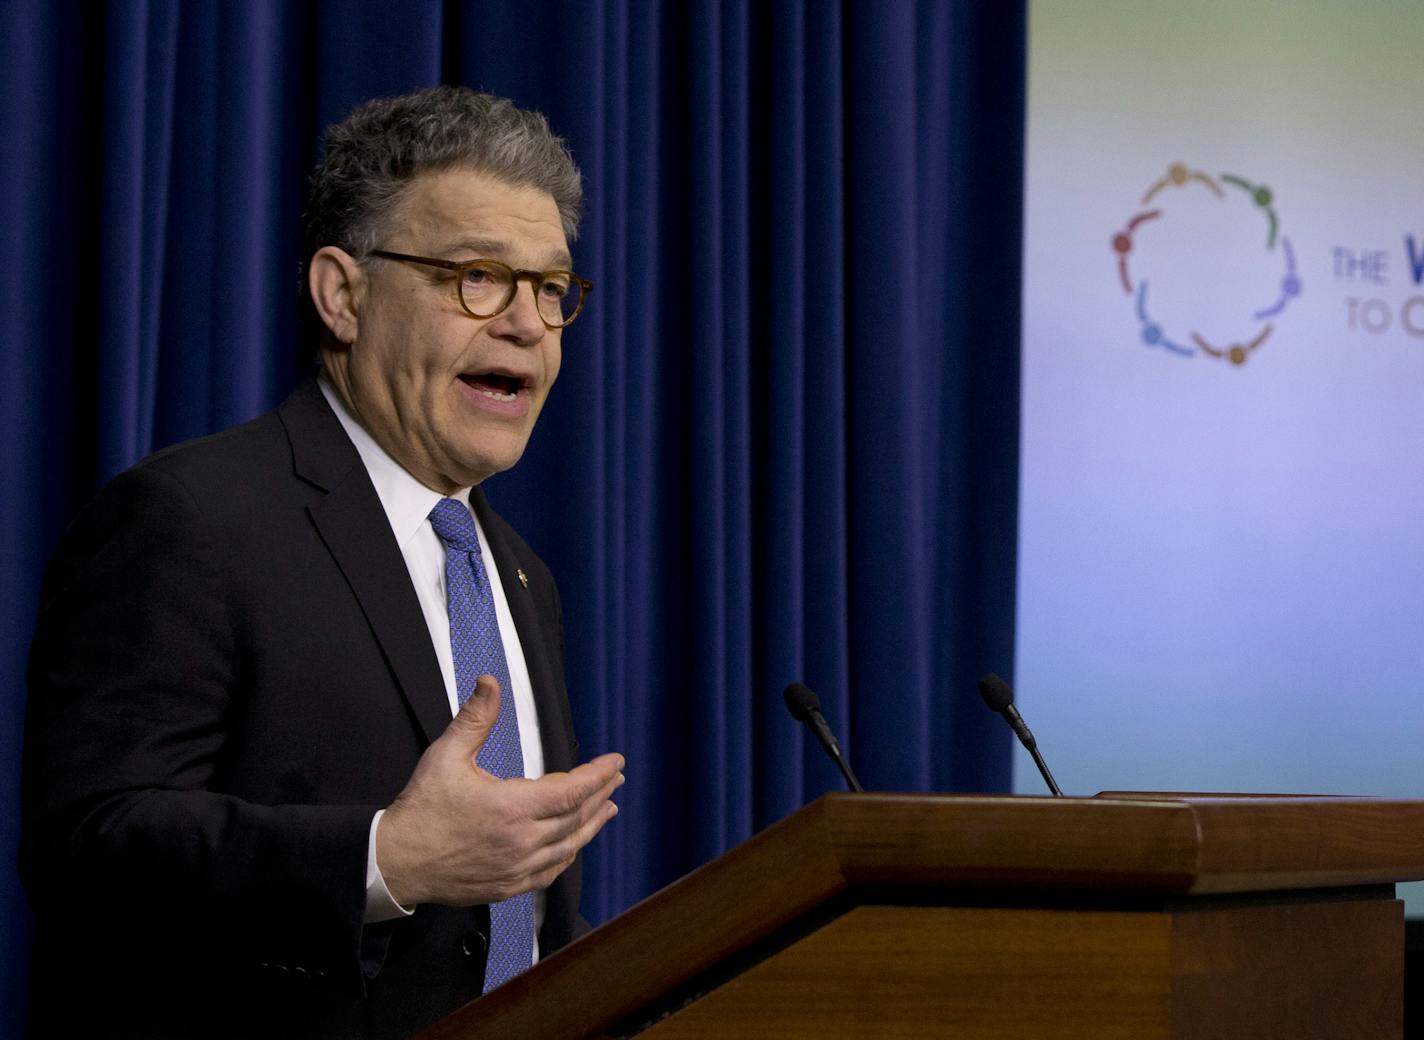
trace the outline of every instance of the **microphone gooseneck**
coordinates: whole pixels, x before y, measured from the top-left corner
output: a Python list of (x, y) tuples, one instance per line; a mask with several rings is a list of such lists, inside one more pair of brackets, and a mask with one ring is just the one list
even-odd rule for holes
[(979, 691), (989, 709), (1002, 716), (1031, 755), (1040, 773), (1053, 795), (1061, 797), (1063, 793), (1054, 779), (1037, 747), (1036, 740), (1013, 703), (1013, 691), (997, 674), (992, 673), (983, 677), (978, 683)]
[(798, 682), (788, 685), (784, 691), (784, 699), (787, 707), (794, 718), (806, 724), (827, 754), (839, 768), (851, 790), (857, 792), (864, 792), (863, 788), (842, 752), (840, 746), (821, 713), (818, 696), (803, 684)]

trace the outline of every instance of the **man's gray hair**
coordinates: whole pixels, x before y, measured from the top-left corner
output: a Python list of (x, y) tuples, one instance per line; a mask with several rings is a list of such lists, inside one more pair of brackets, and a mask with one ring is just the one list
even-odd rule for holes
[(336, 245), (360, 260), (392, 233), (397, 210), (415, 176), (454, 169), (470, 169), (514, 186), (529, 187), (550, 194), (557, 205), (565, 237), (572, 242), (577, 236), (583, 196), (581, 175), (562, 139), (553, 134), (543, 114), (519, 108), (506, 99), (460, 87), (440, 86), (397, 97), (372, 100), (359, 106), (325, 133), (323, 157), (311, 176), (304, 225), (305, 262), (322, 246)]

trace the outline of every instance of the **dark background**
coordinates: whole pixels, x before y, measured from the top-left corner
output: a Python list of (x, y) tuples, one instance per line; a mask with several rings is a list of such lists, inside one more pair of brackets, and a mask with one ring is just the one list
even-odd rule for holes
[(589, 202), (575, 266), (597, 285), (587, 312), (565, 338), (565, 368), (524, 462), (489, 484), (491, 498), (548, 561), (564, 592), (571, 694), (584, 751), (627, 754), (623, 812), (588, 853), (585, 913), (598, 922), (832, 787), (838, 778), (785, 714), (779, 691), (794, 679), (816, 688), (866, 785), (883, 790), (1008, 790), (1008, 733), (979, 703), (973, 682), (989, 669), (1011, 677), (1016, 514), (1025, 17), (1022, 2), (413, 2), (8, 2), (0, 5), (0, 315), (0, 480), (4, 501), (0, 639), (0, 1035), (20, 1031), (30, 918), (14, 872), (25, 660), (43, 564), (64, 526), (101, 483), (156, 448), (245, 420), (279, 402), (308, 368), (296, 307), (303, 177), (316, 156), (320, 129), (361, 100), (445, 82), (488, 89), (545, 112), (585, 170)]

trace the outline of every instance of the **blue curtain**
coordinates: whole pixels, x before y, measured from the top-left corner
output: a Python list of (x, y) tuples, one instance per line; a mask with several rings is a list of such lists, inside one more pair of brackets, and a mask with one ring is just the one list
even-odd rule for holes
[(564, 371), (524, 462), (489, 483), (491, 498), (548, 561), (564, 591), (571, 695), (585, 751), (623, 750), (629, 763), (622, 814), (588, 854), (585, 913), (600, 921), (839, 783), (780, 706), (781, 687), (799, 678), (817, 690), (863, 781), (878, 790), (1006, 790), (1009, 739), (978, 702), (973, 680), (1011, 665), (1015, 571), (1025, 16), (1022, 2), (466, 2), (118, 2), (102, 5), (15, 0), (0, 6), (0, 207), (3, 211), (0, 484), (6, 501), (0, 603), (0, 1030), (19, 1030), (28, 917), (13, 869), (24, 665), (42, 567), (63, 526), (99, 484), (155, 448), (248, 419), (279, 401), (305, 370), (296, 292), (302, 183), (322, 128), (362, 99), (449, 81), (491, 90), (546, 112), (585, 169), (589, 203), (576, 263), (597, 285), (590, 309), (566, 338)]

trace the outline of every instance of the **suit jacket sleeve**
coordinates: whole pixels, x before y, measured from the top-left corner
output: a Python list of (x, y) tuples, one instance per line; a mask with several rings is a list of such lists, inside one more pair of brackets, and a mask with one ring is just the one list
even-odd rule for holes
[(22, 873), (41, 915), (128, 923), (134, 935), (208, 955), (303, 965), (303, 970), (360, 985), (364, 871), (369, 823), (378, 805), (256, 804), (222, 790), (220, 773), (233, 718), (243, 712), (243, 689), (257, 678), (246, 673), (230, 613), (227, 548), (200, 501), (177, 475), (149, 464), (126, 473), (107, 488), (67, 533), (46, 578), (30, 665), (30, 692), (24, 757)]

